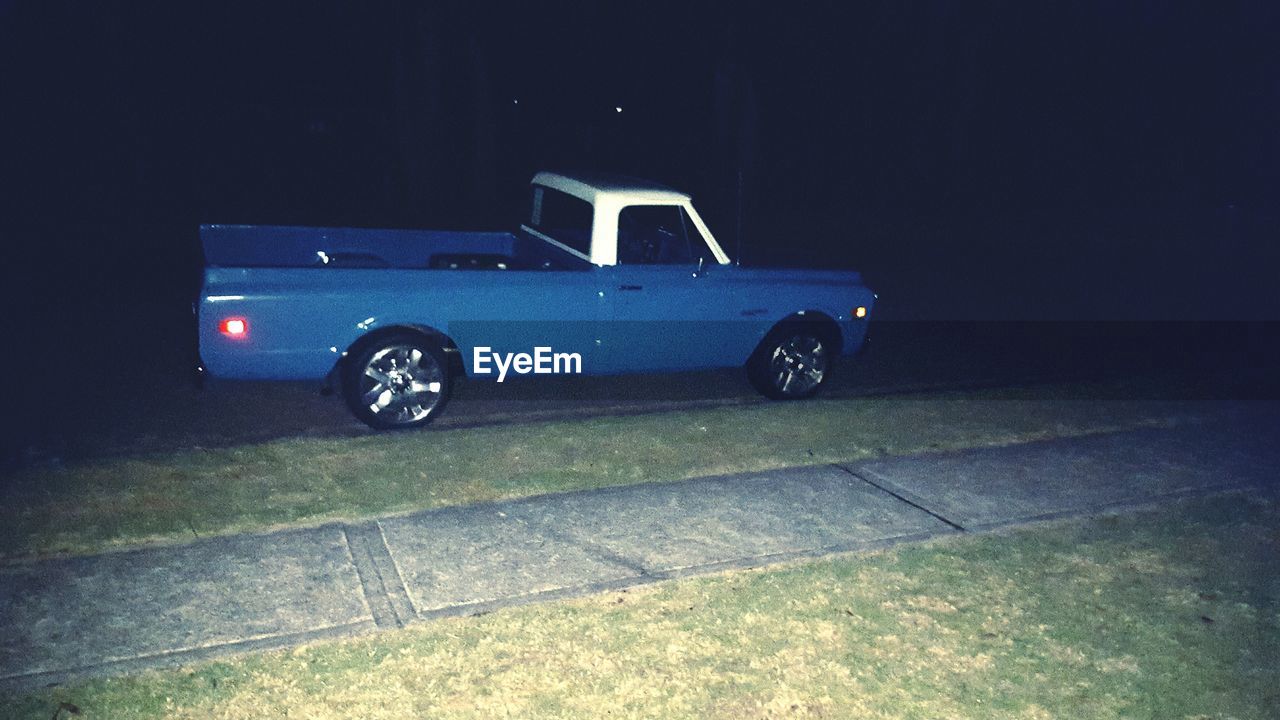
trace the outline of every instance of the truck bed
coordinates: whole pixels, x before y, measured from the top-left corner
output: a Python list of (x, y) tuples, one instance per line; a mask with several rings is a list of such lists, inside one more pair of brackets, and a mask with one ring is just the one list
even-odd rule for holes
[(199, 231), (208, 267), (273, 268), (410, 269), (551, 270), (586, 269), (586, 263), (539, 239), (522, 233), (375, 229), (240, 225), (202, 225)]

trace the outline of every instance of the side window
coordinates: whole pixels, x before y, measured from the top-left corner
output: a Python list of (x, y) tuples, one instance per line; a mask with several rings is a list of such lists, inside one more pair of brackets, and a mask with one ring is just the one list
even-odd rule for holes
[(623, 264), (693, 264), (696, 260), (685, 227), (691, 224), (680, 207), (672, 205), (655, 205), (651, 206), (628, 206), (620, 212), (618, 222), (618, 263)]
[(557, 190), (540, 186), (533, 186), (530, 225), (533, 229), (581, 253), (585, 256), (589, 256), (593, 216), (593, 209), (590, 203)]

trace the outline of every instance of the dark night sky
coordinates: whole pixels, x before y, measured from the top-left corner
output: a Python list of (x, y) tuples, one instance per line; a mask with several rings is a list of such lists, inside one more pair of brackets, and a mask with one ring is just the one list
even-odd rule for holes
[(1280, 319), (1274, 291), (1280, 218), (1280, 25), (1275, 2), (832, 3), (794, 11), (774, 5), (518, 4), (484, 7), (414, 3), (62, 2), (0, 1), (0, 101), (5, 145), (3, 238), (10, 251), (11, 288), (36, 287), (39, 297), (76, 297), (89, 291), (165, 303), (194, 293), (199, 261), (194, 229), (199, 222), (226, 222), (494, 228), (513, 224), (529, 173), (540, 167), (599, 168), (647, 176), (691, 191), (726, 247), (735, 247), (738, 176), (742, 176), (742, 240), (746, 262), (856, 267), (883, 293), (888, 317)]

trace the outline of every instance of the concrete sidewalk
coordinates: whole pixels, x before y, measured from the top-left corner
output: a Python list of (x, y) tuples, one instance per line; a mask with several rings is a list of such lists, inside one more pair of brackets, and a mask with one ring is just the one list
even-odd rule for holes
[(586, 594), (674, 577), (898, 543), (1236, 488), (1274, 490), (1280, 470), (1280, 434), (1272, 424), (1152, 429), (876, 461), (848, 466), (828, 465), (572, 493), (411, 514), (362, 523), (208, 539), (183, 546), (150, 548), (0, 568), (0, 687), (24, 688), (189, 661), (246, 650), (287, 646), (322, 637), (361, 634), (429, 618), (480, 612), (520, 603)]

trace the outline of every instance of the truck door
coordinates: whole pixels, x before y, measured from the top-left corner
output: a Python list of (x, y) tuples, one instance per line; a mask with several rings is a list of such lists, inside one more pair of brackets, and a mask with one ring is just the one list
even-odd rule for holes
[(733, 267), (720, 265), (688, 216), (680, 205), (634, 205), (623, 208), (618, 217), (618, 265), (600, 270), (609, 279), (604, 288), (611, 299), (611, 318), (604, 358), (615, 372), (686, 370), (737, 365), (750, 349), (739, 349), (752, 341), (750, 326), (741, 322), (740, 294), (735, 288)]

